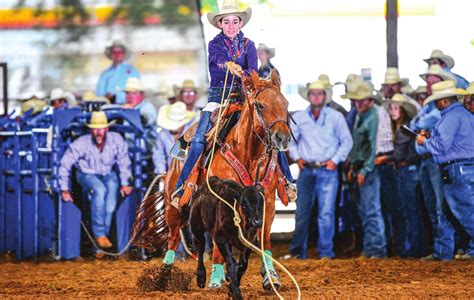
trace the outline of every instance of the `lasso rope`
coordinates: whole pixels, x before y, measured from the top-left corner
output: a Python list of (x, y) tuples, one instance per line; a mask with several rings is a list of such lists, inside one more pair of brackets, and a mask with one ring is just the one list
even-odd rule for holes
[[(269, 258), (289, 276), (294, 283), (297, 289), (298, 295), (297, 300), (301, 299), (301, 292), (298, 283), (291, 273), (281, 264), (271, 256), (264, 252), (264, 239), (263, 239), (265, 224), (265, 204), (263, 207), (263, 220), (261, 232), (261, 248), (259, 249), (246, 239), (240, 225), (241, 219), (236, 208), (237, 201), (234, 201), (234, 206), (233, 206), (214, 191), (209, 182), (209, 177), (210, 173), (208, 170), (206, 177), (206, 181), (208, 188), (214, 196), (231, 208), (234, 213), (234, 219), (233, 217), (234, 224), (238, 229), (238, 235), (239, 239), (244, 245), (252, 250), (262, 257), (265, 271), (268, 277), (273, 290), (280, 299), (284, 299), (275, 287), (270, 274), (267, 263), (265, 258)], [(222, 116), (222, 107), (228, 104), (228, 98), (223, 105), (220, 106), (216, 125), (216, 129), (214, 133), (212, 148), (209, 163), (209, 169), (214, 158), (215, 149), (217, 142), (217, 135)], [(229, 68), (227, 68), (221, 100), (221, 104), (224, 100), (226, 84), (228, 79)], [(230, 95), (234, 83), (235, 75), (233, 75), (229, 92)]]

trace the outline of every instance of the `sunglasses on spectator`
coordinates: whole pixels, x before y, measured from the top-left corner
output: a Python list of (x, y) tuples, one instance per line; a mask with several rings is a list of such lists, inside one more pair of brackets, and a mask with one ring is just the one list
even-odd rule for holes
[(197, 94), (196, 91), (181, 91), (180, 94), (183, 95), (195, 95)]

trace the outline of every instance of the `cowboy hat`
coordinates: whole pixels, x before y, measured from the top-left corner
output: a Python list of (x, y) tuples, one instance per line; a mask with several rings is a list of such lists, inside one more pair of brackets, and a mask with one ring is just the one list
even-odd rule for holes
[(425, 62), (429, 64), (429, 61), (432, 59), (438, 59), (444, 62), (447, 66), (450, 69), (454, 67), (455, 63), (454, 59), (450, 56), (443, 53), (441, 50), (436, 49), (434, 50), (433, 50), (430, 57), (426, 59), (423, 59)]
[(332, 86), (330, 82), (329, 76), (326, 74), (320, 74), (318, 78), (318, 80), (322, 82), (325, 87), (326, 95), (326, 103), (329, 103), (332, 99), (333, 91)]
[(384, 101), (384, 104), (387, 109), (390, 104), (397, 104), (404, 108), (407, 114), (410, 119), (414, 118), (417, 114), (417, 108), (411, 103), (410, 103), (405, 95), (398, 93), (396, 93), (391, 99)]
[(173, 85), (173, 90), (176, 98), (180, 93), (182, 89), (191, 89), (195, 91), (196, 93), (196, 98), (200, 98), (199, 97), (202, 93), (202, 89), (196, 85), (194, 81), (189, 79), (185, 79), (187, 80), (184, 80), (181, 86), (175, 85)]
[[(347, 99), (349, 98), (345, 97), (348, 93), (354, 93), (357, 87), (363, 80), (361, 76), (356, 74), (349, 74), (347, 77), (345, 82), (343, 83), (345, 87), (346, 94), (340, 96), (342, 97), (340, 98)], [(335, 84), (340, 84), (340, 82), (339, 82)]]
[(127, 79), (124, 91), (127, 92), (144, 92), (145, 90), (145, 89), (142, 83), (138, 78), (134, 77), (131, 77)]
[(363, 81), (361, 82), (356, 83), (355, 81), (351, 87), (351, 90), (346, 92), (346, 94), (341, 96), (341, 98), (346, 99), (354, 100), (358, 101), (366, 99), (372, 99), (376, 101), (381, 101), (380, 97), (375, 91), (373, 87), (369, 82)]
[(433, 94), (427, 98), (423, 104), (424, 105), (426, 105), (434, 101), (440, 100), (446, 98), (457, 96), (463, 96), (468, 95), (466, 91), (462, 89), (458, 89), (457, 90), (455, 81), (449, 80), (445, 80), (447, 81), (443, 81), (433, 84), (432, 88), (432, 92)]
[(393, 84), (401, 82), (402, 80), (400, 77), (398, 68), (394, 67), (388, 67), (385, 74), (384, 83), (382, 84)]
[(175, 103), (163, 105), (160, 109), (158, 113), (157, 124), (158, 126), (168, 130), (176, 130), (189, 122), (193, 119), (196, 114), (195, 112), (186, 110), (186, 105), (182, 102), (179, 101)]
[(219, 29), (218, 23), (223, 17), (231, 15), (237, 16), (241, 19), (243, 23), (243, 28), (251, 18), (252, 11), (250, 7), (244, 11), (240, 11), (236, 0), (224, 0), (219, 13), (218, 14), (209, 12), (207, 15), (208, 20), (210, 24)]
[(69, 106), (73, 106), (76, 105), (76, 98), (72, 92), (66, 91), (61, 88), (55, 88), (51, 90), (50, 95), (46, 100), (50, 103), (57, 100), (64, 99), (66, 100)]
[(110, 46), (106, 47), (105, 54), (110, 60), (111, 58), (111, 52), (113, 48), (118, 47), (122, 48), (124, 52), (125, 56), (125, 59), (128, 59), (130, 56), (130, 52), (126, 46), (122, 43), (118, 41), (114, 41)]
[(90, 123), (85, 122), (86, 126), (92, 129), (100, 129), (107, 128), (115, 123), (115, 120), (108, 122), (107, 116), (105, 112), (101, 111), (93, 111), (90, 119)]
[(33, 114), (34, 115), (42, 111), (47, 106), (46, 102), (41, 99), (40, 99), (35, 96), (34, 96), (29, 99), (25, 100), (21, 105), (21, 113), (22, 115), (29, 111), (29, 110), (33, 109), (32, 115)]
[(413, 94), (417, 95), (418, 94), (427, 93), (427, 87), (425, 86), (418, 86), (414, 92)]
[(82, 96), (82, 100), (85, 102), (97, 102), (110, 103), (110, 101), (107, 97), (101, 96), (97, 96), (94, 92), (90, 91), (86, 91)]
[(36, 95), (32, 95), (31, 97), (25, 98), (19, 98), (15, 100), (19, 102), (24, 102), (32, 100), (39, 100), (44, 101), (44, 99), (40, 97), (39, 97)]
[(270, 58), (273, 58), (275, 55), (275, 48), (270, 48), (264, 44), (262, 43), (260, 43), (257, 49), (257, 51), (260, 50), (266, 51), (269, 55)]
[(428, 75), (434, 75), (439, 77), (443, 80), (451, 80), (455, 82), (456, 82), (456, 79), (454, 75), (449, 72), (444, 71), (440, 65), (431, 65), (429, 68), (427, 73), (422, 74), (418, 75), (425, 81), (427, 80)]
[(326, 95), (325, 100), (325, 104), (327, 104), (331, 99), (328, 100), (326, 87), (322, 81), (321, 80), (317, 80), (310, 83), (307, 83), (306, 86), (300, 87), (298, 90), (299, 93), (302, 98), (310, 102), (308, 93), (309, 95), (310, 90), (322, 90), (324, 91)]

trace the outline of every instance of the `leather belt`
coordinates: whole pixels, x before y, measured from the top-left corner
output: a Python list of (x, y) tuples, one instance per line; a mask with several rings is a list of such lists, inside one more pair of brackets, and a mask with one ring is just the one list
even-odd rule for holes
[(452, 164), (468, 162), (472, 162), (474, 165), (474, 158), (467, 158), (465, 159), (461, 159), (451, 160), (447, 162), (443, 163), (440, 164), (440, 168), (443, 169), (447, 166)]
[(304, 165), (305, 167), (310, 168), (316, 168), (314, 169), (320, 168), (322, 167), (320, 163), (318, 162), (305, 162)]
[(421, 154), (420, 156), (422, 160), (424, 160), (428, 159), (432, 157), (432, 154), (430, 153), (424, 153), (426, 154)]

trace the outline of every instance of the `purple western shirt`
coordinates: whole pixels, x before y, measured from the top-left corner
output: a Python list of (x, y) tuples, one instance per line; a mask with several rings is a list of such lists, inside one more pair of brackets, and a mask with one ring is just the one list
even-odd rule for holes
[(128, 154), (128, 147), (121, 135), (115, 132), (107, 132), (104, 146), (101, 152), (97, 147), (94, 142), (91, 134), (84, 135), (75, 140), (69, 147), (61, 160), (61, 165), (59, 169), (60, 183), (61, 190), (70, 190), (69, 185), (69, 178), (72, 166), (74, 165), (82, 172), (88, 174), (105, 175), (111, 172), (115, 163), (117, 163), (120, 173), (120, 177), (121, 185), (128, 185), (131, 174), (131, 161)]
[[(258, 61), (256, 48), (254, 42), (247, 38), (246, 39), (241, 31), (235, 39), (230, 39), (221, 32), (214, 39), (209, 42), (208, 50), (209, 54), (208, 60), (209, 64), (209, 69), (211, 80), (210, 87), (223, 87), (226, 74), (225, 63), (229, 61), (233, 61), (242, 67), (245, 74), (248, 75), (254, 70), (258, 70)], [(229, 73), (226, 87), (230, 87), (232, 79), (232, 75)], [(241, 85), (241, 79), (235, 76), (234, 85)]]

